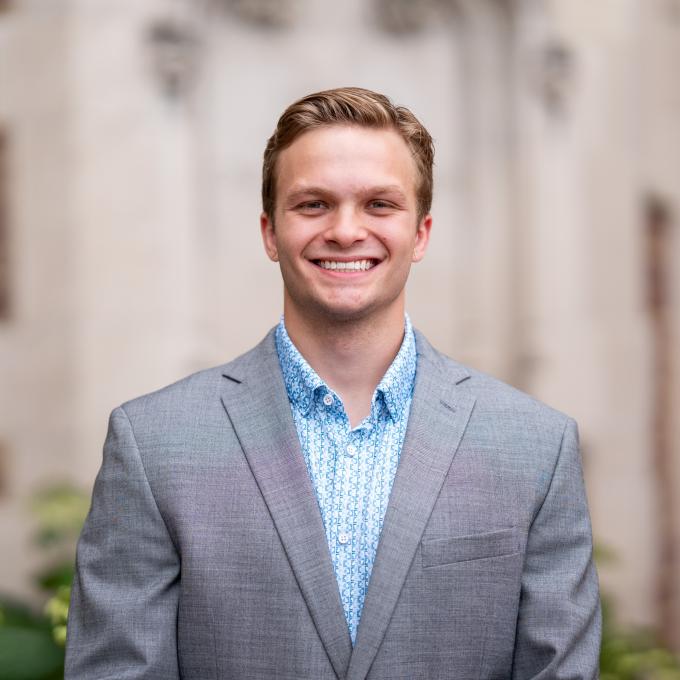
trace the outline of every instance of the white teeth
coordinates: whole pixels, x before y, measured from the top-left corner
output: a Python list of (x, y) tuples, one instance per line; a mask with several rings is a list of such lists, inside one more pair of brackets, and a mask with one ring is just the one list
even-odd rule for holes
[(350, 262), (328, 261), (327, 260), (321, 261), (321, 260), (317, 262), (322, 268), (330, 270), (349, 271), (363, 271), (372, 268), (374, 265), (372, 260), (359, 260)]

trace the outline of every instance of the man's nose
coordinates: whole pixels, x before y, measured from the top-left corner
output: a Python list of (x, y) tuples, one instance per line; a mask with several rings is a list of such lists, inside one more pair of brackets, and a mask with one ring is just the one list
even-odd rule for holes
[(349, 247), (354, 243), (362, 240), (366, 238), (367, 232), (361, 213), (349, 207), (339, 209), (332, 215), (329, 226), (325, 233), (326, 239), (334, 242), (343, 247)]

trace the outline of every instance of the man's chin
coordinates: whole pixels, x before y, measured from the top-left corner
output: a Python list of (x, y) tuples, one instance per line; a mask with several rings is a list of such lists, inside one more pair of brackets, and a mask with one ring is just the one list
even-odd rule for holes
[(304, 319), (314, 324), (338, 324), (365, 323), (369, 321), (382, 322), (398, 309), (403, 313), (403, 299), (400, 305), (400, 295), (391, 298), (380, 298), (359, 294), (349, 295), (329, 295), (327, 291), (320, 291), (315, 295), (310, 295), (308, 291), (291, 291), (285, 287), (284, 298), (284, 307), (287, 311), (291, 311), (302, 320)]
[(383, 309), (382, 305), (365, 301), (360, 302), (346, 303), (316, 303), (305, 307), (303, 311), (306, 315), (315, 317), (320, 321), (330, 324), (340, 324), (363, 323), (373, 320), (377, 322), (383, 318), (388, 309)]

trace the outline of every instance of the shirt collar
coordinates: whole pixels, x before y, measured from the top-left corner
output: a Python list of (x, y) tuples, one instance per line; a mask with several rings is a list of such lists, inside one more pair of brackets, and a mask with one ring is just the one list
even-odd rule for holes
[(311, 407), (314, 391), (325, 384), (300, 353), (291, 340), (286, 330), (283, 315), (276, 329), (275, 338), (276, 347), (288, 397), (292, 404), (298, 407), (306, 415)]
[(414, 387), (417, 361), (415, 337), (409, 316), (405, 314), (404, 337), (399, 351), (383, 377), (377, 387), (376, 393), (382, 393), (385, 404), (392, 419), (396, 420), (401, 417), (410, 400)]
[[(378, 385), (373, 398), (373, 404), (380, 393), (390, 416), (394, 421), (401, 417), (410, 400), (414, 386), (417, 362), (415, 337), (409, 316), (405, 314), (404, 337), (400, 348), (395, 358)], [(322, 386), (331, 391), (300, 353), (289, 337), (282, 317), (276, 329), (275, 338), (276, 347), (289, 400), (300, 409), (306, 416), (311, 407), (315, 391)]]

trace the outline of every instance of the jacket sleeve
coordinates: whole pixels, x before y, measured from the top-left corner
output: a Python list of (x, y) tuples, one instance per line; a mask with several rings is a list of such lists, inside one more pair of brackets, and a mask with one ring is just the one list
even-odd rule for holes
[(156, 503), (145, 472), (129, 418), (123, 408), (117, 408), (111, 415), (104, 450), (103, 463), (95, 483), (91, 508), (78, 544), (75, 575), (69, 614), (65, 669), (65, 680), (106, 680), (179, 679), (176, 637), (180, 559)]
[(601, 616), (597, 575), (593, 564), (592, 534), (583, 481), (576, 423), (569, 418), (564, 431), (557, 461), (547, 493), (533, 520), (528, 537), (522, 583), (512, 680), (591, 680), (598, 677), (601, 630)]

